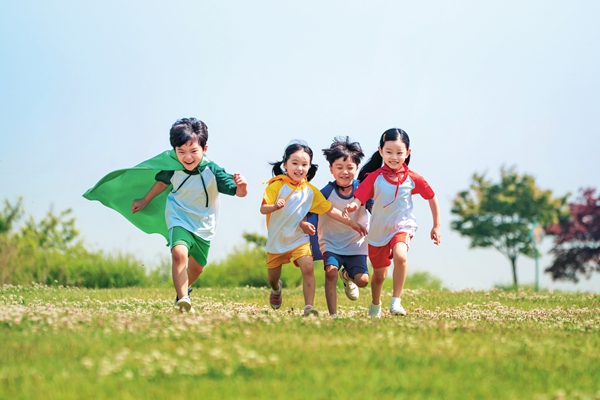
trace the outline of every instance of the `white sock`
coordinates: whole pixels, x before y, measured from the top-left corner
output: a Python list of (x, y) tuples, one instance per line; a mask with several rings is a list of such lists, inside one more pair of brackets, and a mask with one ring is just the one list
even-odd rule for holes
[(401, 302), (401, 298), (399, 297), (392, 297), (391, 299), (391, 303), (393, 303), (397, 300), (399, 302)]
[(282, 288), (282, 286), (279, 286), (278, 290), (273, 290), (274, 295), (275, 294), (279, 294), (281, 292)]

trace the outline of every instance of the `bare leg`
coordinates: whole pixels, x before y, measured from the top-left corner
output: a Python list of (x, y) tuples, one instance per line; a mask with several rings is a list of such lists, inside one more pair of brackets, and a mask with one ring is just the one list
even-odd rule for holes
[(337, 299), (336, 286), (338, 279), (338, 269), (333, 265), (327, 265), (325, 268), (325, 292), (328, 309), (330, 315), (337, 313)]
[(268, 269), (268, 273), (267, 280), (270, 287), (275, 291), (279, 290), (279, 282), (281, 275), (282, 267), (281, 265), (278, 267), (274, 268), (270, 268)]
[(188, 264), (188, 272), (189, 286), (190, 286), (196, 281), (203, 271), (205, 266), (201, 266), (193, 257), (189, 257)]
[(387, 276), (388, 267), (373, 269), (373, 275), (371, 280), (372, 302), (375, 306), (381, 304), (381, 294), (383, 285), (385, 280)]
[(369, 282), (369, 275), (367, 274), (356, 274), (352, 280), (357, 286), (361, 288), (367, 286)]
[(405, 243), (397, 243), (393, 249), (393, 259), (394, 263), (393, 280), (393, 297), (401, 297), (407, 274), (407, 256), (408, 248)]
[(313, 256), (304, 256), (297, 259), (296, 261), (301, 271), (303, 278), (303, 292), (305, 301), (305, 305), (313, 305), (315, 293), (315, 283), (313, 261)]
[(184, 245), (177, 245), (172, 248), (172, 276), (174, 285), (177, 295), (180, 299), (185, 296), (187, 296), (188, 284), (188, 275), (186, 267), (188, 259), (188, 248)]

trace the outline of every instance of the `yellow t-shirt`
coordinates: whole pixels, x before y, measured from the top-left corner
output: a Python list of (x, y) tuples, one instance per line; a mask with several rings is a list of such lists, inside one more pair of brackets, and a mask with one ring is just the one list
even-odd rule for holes
[(271, 180), (264, 193), (263, 204), (274, 204), (279, 199), (285, 199), (286, 203), (284, 207), (267, 215), (268, 240), (266, 246), (267, 252), (277, 254), (288, 252), (309, 241), (309, 236), (303, 233), (299, 225), (308, 212), (319, 214), (323, 214), (329, 211), (332, 205), (316, 187), (307, 182), (303, 182), (296, 187), (292, 180), (284, 175), (279, 175)]

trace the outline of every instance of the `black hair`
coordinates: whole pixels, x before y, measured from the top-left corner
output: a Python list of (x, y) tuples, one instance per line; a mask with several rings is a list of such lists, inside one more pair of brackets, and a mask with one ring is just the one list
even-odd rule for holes
[(273, 166), (272, 170), (273, 176), (281, 175), (285, 173), (282, 168), (283, 163), (293, 154), (299, 151), (304, 151), (309, 155), (311, 164), (308, 172), (306, 176), (307, 181), (311, 181), (317, 173), (318, 165), (312, 163), (313, 157), (313, 153), (311, 149), (306, 145), (299, 143), (293, 143), (288, 145), (284, 152), (283, 160), (272, 163), (268, 163)]
[[(392, 141), (401, 140), (406, 146), (407, 150), (410, 149), (410, 140), (407, 134), (404, 130), (397, 128), (393, 128), (385, 131), (381, 136), (379, 142), (379, 149), (382, 149), (386, 141)], [(362, 182), (368, 173), (375, 171), (382, 166), (383, 159), (379, 151), (376, 151), (361, 169), (358, 176), (357, 180)], [(405, 160), (405, 164), (409, 165), (410, 159), (410, 154)]]
[(343, 161), (346, 161), (348, 157), (358, 166), (361, 162), (364, 156), (361, 146), (358, 142), (350, 142), (350, 138), (348, 136), (344, 137), (339, 136), (335, 137), (331, 145), (328, 149), (322, 149), (324, 155), (330, 166), (339, 158), (343, 158)]
[(191, 141), (196, 142), (203, 148), (206, 146), (208, 139), (208, 129), (205, 123), (195, 118), (183, 118), (176, 121), (172, 126), (170, 130), (170, 142), (173, 148), (179, 147)]

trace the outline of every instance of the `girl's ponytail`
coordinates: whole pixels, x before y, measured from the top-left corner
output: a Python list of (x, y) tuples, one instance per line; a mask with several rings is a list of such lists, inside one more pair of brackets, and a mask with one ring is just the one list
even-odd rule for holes
[(382, 166), (383, 160), (379, 152), (380, 151), (376, 151), (362, 168), (360, 169), (357, 180), (361, 182), (365, 179), (366, 175), (376, 170)]
[(309, 182), (313, 179), (316, 174), (318, 167), (318, 165), (316, 164), (312, 164), (311, 162), (311, 165), (307, 174), (306, 178)]
[(283, 161), (276, 161), (278, 162), (270, 163), (273, 166), (272, 171), (273, 176), (275, 176), (285, 174), (285, 173), (282, 168)]

